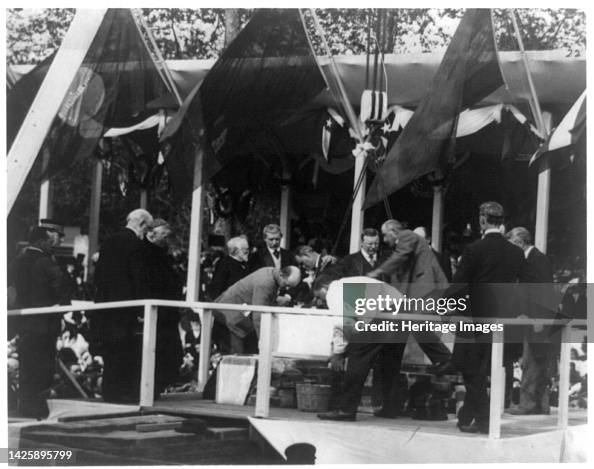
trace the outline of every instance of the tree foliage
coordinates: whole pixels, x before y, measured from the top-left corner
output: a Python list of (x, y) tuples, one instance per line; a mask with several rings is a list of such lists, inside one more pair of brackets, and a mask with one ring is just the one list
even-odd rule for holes
[[(163, 8), (159, 9), (142, 9), (141, 14), (149, 27), (162, 54), (167, 59), (205, 59), (218, 57), (224, 46), (225, 34), (225, 9), (195, 9)], [(59, 45), (74, 15), (74, 9), (7, 9), (7, 60), (9, 64), (30, 64), (39, 62), (53, 52)], [(417, 9), (404, 8), (387, 10), (385, 53), (427, 52), (441, 49), (447, 46), (463, 13), (462, 9)], [(559, 49), (565, 50), (567, 55), (578, 56), (585, 54), (586, 46), (586, 18), (584, 10), (561, 9), (517, 9), (517, 13), (526, 50)], [(370, 9), (315, 9), (316, 13), (332, 54), (360, 54), (365, 52)], [(518, 50), (509, 16), (509, 10), (496, 9), (493, 14), (499, 48), (503, 50)], [(313, 35), (317, 53), (324, 53), (319, 38), (315, 38), (310, 11), (303, 10), (309, 30)], [(254, 9), (238, 9), (239, 27), (244, 26), (253, 13)]]

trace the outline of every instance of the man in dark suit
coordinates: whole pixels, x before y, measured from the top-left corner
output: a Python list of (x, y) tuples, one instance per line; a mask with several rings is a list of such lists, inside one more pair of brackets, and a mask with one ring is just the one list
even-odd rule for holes
[[(185, 281), (173, 267), (173, 260), (169, 253), (169, 240), (173, 232), (172, 228), (165, 220), (158, 218), (153, 221), (151, 230), (147, 232), (145, 242), (147, 273), (149, 285), (149, 297), (170, 300), (182, 300), (182, 291)], [(158, 307), (158, 314), (155, 360), (155, 381), (154, 394), (155, 398), (178, 379), (178, 371), (182, 363), (183, 355), (178, 326), (179, 322), (179, 315), (178, 308), (164, 307)]]
[(219, 296), (229, 287), (250, 273), (248, 268), (249, 246), (248, 240), (243, 235), (229, 239), (227, 243), (227, 248), (228, 254), (218, 261), (214, 271), (213, 276), (208, 288), (210, 298), (215, 299)]
[[(19, 374), (18, 409), (21, 416), (42, 419), (48, 416), (47, 399), (54, 375), (56, 350), (56, 339), (60, 330), (60, 317), (54, 314), (18, 318), (17, 329), (19, 336)], [(16, 302), (13, 306), (21, 308), (29, 308), (67, 304), (67, 278), (55, 260), (52, 252), (60, 243), (63, 232), (57, 224), (54, 228), (40, 227), (33, 228), (29, 236), (29, 245), (25, 250), (14, 262), (11, 269), (12, 277), (8, 282), (13, 284), (16, 294)]]
[[(103, 310), (94, 315), (92, 327), (96, 338), (94, 342), (104, 360), (103, 385), (103, 398), (107, 401), (137, 402), (139, 394), (141, 354), (142, 346), (142, 324), (141, 320), (142, 310), (137, 308)], [(145, 246), (143, 242), (145, 235), (152, 227), (153, 219), (148, 211), (141, 209), (137, 209), (128, 214), (126, 227), (105, 241), (101, 247), (95, 275), (96, 289), (96, 301), (101, 302), (150, 298), (149, 279), (146, 258)]]
[[(208, 287), (209, 298), (215, 300), (232, 285), (246, 276), (250, 273), (247, 262), (249, 254), (249, 244), (247, 239), (241, 235), (230, 239), (227, 243), (227, 248), (228, 254), (217, 262), (212, 279)], [(219, 352), (224, 354), (230, 353), (231, 347), (231, 342), (230, 333), (225, 324), (224, 318), (216, 316), (213, 326), (212, 333), (212, 340), (217, 346)], [(253, 332), (252, 337), (247, 339), (253, 343), (255, 332)]]
[(328, 255), (323, 256), (308, 245), (300, 245), (295, 252), (295, 257), (296, 263), (302, 270), (303, 280), (297, 289), (293, 292), (291, 292), (298, 303), (308, 306), (314, 302), (314, 295), (312, 289), (315, 280), (323, 273), (327, 273), (335, 268), (337, 260), (334, 256)]
[[(551, 329), (536, 325), (524, 328), (522, 360), (522, 375), (520, 391), (520, 406), (516, 409), (510, 409), (509, 413), (517, 415), (538, 414), (549, 414), (550, 410), (546, 393), (549, 380), (548, 372), (551, 359), (553, 355), (551, 351), (552, 345), (548, 337)], [(522, 312), (529, 317), (549, 318), (554, 320), (556, 311), (556, 302), (552, 291), (553, 273), (552, 267), (548, 257), (536, 248), (532, 243), (531, 233), (525, 227), (516, 227), (508, 232), (506, 236), (509, 241), (520, 248), (525, 255), (526, 261), (521, 280), (523, 287), (522, 295), (525, 307)]]
[(341, 277), (365, 276), (384, 260), (382, 257), (380, 260), (379, 245), (380, 241), (379, 236), (379, 232), (375, 229), (371, 228), (367, 228), (362, 231), (361, 238), (361, 249), (355, 253), (349, 255), (338, 261), (332, 269)]
[[(425, 239), (413, 232), (404, 228), (402, 224), (396, 220), (387, 220), (381, 227), (384, 240), (394, 251), (377, 268), (370, 272), (367, 276), (380, 279), (384, 276), (388, 277), (390, 282), (397, 290), (411, 298), (423, 298), (435, 295), (447, 287), (448, 282), (433, 251)], [(434, 365), (436, 372), (440, 374), (449, 370), (450, 366), (451, 354), (449, 350), (435, 333), (428, 331), (414, 331), (413, 335), (418, 344)]]
[(273, 267), (266, 267), (259, 269), (235, 283), (219, 296), (215, 301), (219, 303), (246, 304), (246, 311), (217, 310), (213, 311), (214, 316), (225, 323), (231, 334), (231, 353), (257, 353), (257, 344), (249, 344), (251, 347), (246, 347), (245, 339), (252, 332), (259, 334), (260, 319), (261, 313), (255, 311), (250, 313), (248, 305), (256, 305), (267, 306), (274, 305), (279, 289), (296, 287), (301, 278), (300, 270), (294, 266), (289, 266), (281, 269)]
[[(503, 207), (495, 202), (486, 202), (479, 207), (479, 222), (483, 235), (482, 239), (468, 245), (465, 249), (451, 286), (446, 292), (445, 296), (461, 296), (468, 293), (470, 311), (473, 317), (481, 318), (492, 317), (504, 317), (515, 313), (516, 306), (512, 288), (505, 288), (505, 284), (515, 284), (520, 280), (524, 267), (524, 255), (519, 248), (506, 241), (502, 234), (504, 217)], [(453, 360), (455, 366), (462, 372), (466, 389), (464, 403), (458, 413), (458, 427), (462, 432), (481, 433), (488, 433), (489, 421), (489, 400), (487, 392), (487, 381), (491, 351), (491, 335), (480, 332), (462, 334), (458, 332), (454, 349)]]
[(263, 237), (265, 245), (261, 247), (251, 256), (249, 261), (250, 271), (253, 272), (263, 267), (271, 267), (282, 268), (291, 265), (297, 265), (293, 256), (288, 250), (280, 247), (281, 241), (283, 234), (278, 224), (269, 224), (263, 228)]

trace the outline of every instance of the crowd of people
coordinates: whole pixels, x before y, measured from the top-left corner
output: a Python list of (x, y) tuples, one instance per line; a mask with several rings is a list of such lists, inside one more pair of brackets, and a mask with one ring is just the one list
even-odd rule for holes
[[(433, 295), (456, 298), (466, 294), (471, 302), (470, 314), (477, 318), (510, 316), (500, 305), (486, 300), (483, 284), (553, 283), (551, 263), (532, 243), (530, 232), (521, 226), (505, 232), (503, 207), (490, 201), (480, 206), (479, 216), (482, 238), (468, 245), (455, 265), (448, 256), (433, 250), (423, 226), (411, 231), (397, 220), (386, 220), (379, 229), (368, 227), (362, 231), (360, 250), (341, 259), (319, 250), (310, 242), (290, 251), (281, 247), (283, 234), (278, 224), (263, 226), (261, 245), (254, 249), (245, 234), (227, 239), (225, 248), (203, 258), (201, 299), (224, 304), (246, 305), (246, 311), (213, 310), (212, 355), (258, 353), (259, 313), (250, 311), (248, 305), (340, 308), (342, 304), (341, 285), (350, 281), (386, 282), (408, 297), (422, 298)], [(18, 402), (20, 414), (43, 418), (48, 412), (46, 400), (53, 391), (56, 357), (70, 375), (79, 377), (77, 391), (112, 402), (138, 402), (142, 353), (143, 308), (120, 308), (61, 318), (51, 315), (19, 318), (10, 333), (18, 338), (19, 379)], [(173, 228), (163, 219), (154, 218), (144, 209), (131, 211), (123, 228), (101, 244), (94, 272), (93, 299), (98, 302), (153, 298), (183, 300), (185, 277), (172, 255), (169, 243)], [(330, 365), (339, 377), (333, 386), (332, 409), (317, 416), (327, 420), (355, 420), (365, 382), (371, 369), (381, 391), (381, 406), (375, 415), (390, 419), (401, 415), (404, 391), (399, 373), (409, 333), (370, 343), (351, 340), (353, 332), (335, 327)], [(464, 404), (458, 413), (458, 428), (464, 432), (487, 432), (489, 419), (488, 388), (491, 337), (486, 334), (458, 336), (452, 353), (435, 332), (418, 331), (410, 333), (432, 363), (431, 369), (437, 376), (456, 371), (461, 372), (466, 390)], [(28, 247), (14, 260), (9, 272), (9, 307), (18, 308), (67, 304), (77, 295), (67, 274), (57, 263), (53, 251), (63, 236), (62, 226), (51, 220), (44, 220), (30, 232)], [(199, 314), (159, 307), (156, 348), (155, 397), (175, 383), (191, 380), (195, 375), (200, 351), (201, 327)], [(545, 329), (524, 330), (523, 340), (506, 347), (506, 367), (522, 357), (523, 367), (518, 414), (548, 413), (547, 384), (550, 380), (554, 351)], [(585, 292), (574, 290), (563, 299), (574, 316), (585, 302)], [(508, 402), (513, 392), (513, 371), (509, 368)], [(536, 316), (543, 312), (532, 309), (521, 313)]]

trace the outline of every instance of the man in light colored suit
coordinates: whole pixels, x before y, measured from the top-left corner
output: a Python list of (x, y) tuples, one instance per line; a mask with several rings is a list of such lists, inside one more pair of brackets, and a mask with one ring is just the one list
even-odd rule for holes
[[(236, 282), (220, 295), (215, 301), (219, 303), (255, 305), (269, 306), (275, 303), (279, 289), (287, 287), (293, 289), (301, 280), (300, 270), (293, 266), (288, 266), (281, 269), (272, 267), (265, 267), (258, 270)], [(260, 313), (256, 311), (251, 312), (217, 310), (212, 313), (225, 323), (231, 334), (231, 353), (255, 353), (257, 346), (247, 347), (244, 340), (252, 331), (259, 333)]]

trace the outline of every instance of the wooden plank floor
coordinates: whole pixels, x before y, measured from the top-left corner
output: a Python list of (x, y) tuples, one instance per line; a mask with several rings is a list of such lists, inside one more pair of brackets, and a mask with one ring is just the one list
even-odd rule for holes
[[(154, 406), (147, 409), (159, 412), (178, 413), (186, 415), (244, 419), (254, 416), (254, 407), (223, 404), (217, 404), (213, 401), (196, 399), (180, 400), (169, 400), (165, 398), (155, 402)], [(428, 421), (414, 420), (408, 417), (403, 417), (396, 419), (386, 419), (375, 417), (369, 412), (359, 412), (355, 424), (364, 427), (369, 426), (391, 428), (443, 434), (462, 435), (474, 437), (479, 435), (461, 433), (455, 426), (456, 421), (455, 416), (450, 414), (448, 421)], [(502, 438), (508, 438), (533, 434), (555, 430), (557, 419), (556, 409), (552, 409), (551, 415), (514, 416), (505, 413), (502, 418), (502, 427), (501, 434)], [(276, 408), (270, 408), (270, 419), (320, 422), (315, 413), (300, 411), (296, 409)], [(587, 410), (570, 410), (569, 419), (569, 425), (579, 425), (587, 423)]]

